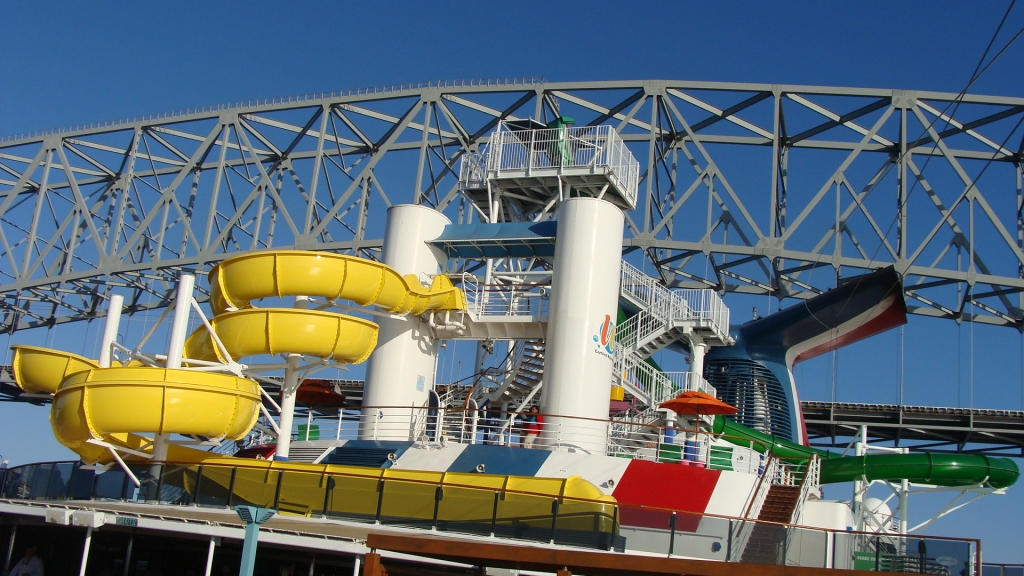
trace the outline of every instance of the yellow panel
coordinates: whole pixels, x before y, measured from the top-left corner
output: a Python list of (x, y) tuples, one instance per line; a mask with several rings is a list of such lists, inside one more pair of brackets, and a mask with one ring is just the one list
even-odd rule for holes
[(331, 476), (334, 484), (325, 514), (330, 517), (345, 517), (371, 521), (375, 518), (378, 505), (380, 479), (368, 477), (364, 478), (345, 476)]
[(269, 508), (273, 508), (279, 471), (248, 468), (237, 468), (232, 489), (232, 505), (243, 504)]
[(320, 514), (324, 504), (327, 477), (319, 473), (310, 473), (287, 471), (282, 471), (281, 487), (278, 499), (277, 507), (278, 513), (306, 516)]
[(613, 385), (611, 388), (610, 400), (615, 401), (620, 401), (624, 400), (625, 388), (622, 386)]
[(85, 370), (99, 368), (98, 364), (81, 356), (70, 353), (39, 347), (18, 345), (10, 347), (14, 352), (12, 363), (16, 384), (28, 393), (54, 393), (68, 375)]
[(393, 478), (389, 478), (384, 481), (383, 500), (380, 506), (381, 517), (410, 518), (422, 520), (432, 520), (437, 486), (433, 484), (424, 484), (404, 481)]

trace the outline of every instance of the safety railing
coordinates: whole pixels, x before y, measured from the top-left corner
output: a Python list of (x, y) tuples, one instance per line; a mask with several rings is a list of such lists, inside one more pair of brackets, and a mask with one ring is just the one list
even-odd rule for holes
[(653, 317), (663, 322), (704, 320), (711, 327), (724, 335), (728, 335), (729, 323), (729, 310), (715, 290), (703, 289), (669, 290), (655, 279), (623, 260), (620, 277), (620, 292), (639, 305)]
[(329, 415), (322, 411), (308, 412), (304, 423), (301, 412), (297, 413), (292, 438), (296, 440), (395, 440), (434, 444), (456, 443), (465, 444), (484, 444), (545, 449), (575, 448), (580, 444), (605, 446), (604, 454), (662, 462), (668, 462), (759, 475), (762, 469), (766, 447), (751, 440), (731, 438), (729, 442), (719, 441), (723, 436), (692, 428), (693, 424), (670, 426), (662, 426), (643, 420), (614, 419), (607, 420), (539, 414), (543, 421), (536, 425), (530, 421), (531, 414), (443, 405), (439, 407), (364, 407), (360, 410), (338, 410), (336, 415)]
[[(347, 473), (324, 465), (313, 471), (238, 458), (238, 464), (187, 463), (129, 464), (129, 468), (142, 481), (138, 488), (119, 467), (103, 471), (68, 462), (27, 465), (8, 470), (3, 480), (2, 497), (25, 500), (98, 500), (224, 508), (245, 505), (273, 508), (280, 514), (399, 526), (609, 550), (622, 550), (624, 541), (617, 534), (617, 509), (613, 501), (594, 500), (508, 487), (499, 489), (471, 484), (472, 476), (453, 479), (453, 475), (436, 474), (437, 480), (403, 477), (402, 473), (369, 468), (363, 473)], [(518, 485), (529, 486), (529, 479)]]
[(633, 393), (638, 392), (643, 395), (641, 399), (651, 406), (655, 406), (683, 392), (692, 391), (701, 391), (714, 396), (718, 392), (702, 376), (691, 372), (661, 372), (634, 354), (624, 354), (620, 356), (617, 351), (614, 384), (625, 386)]
[(459, 178), (459, 184), (462, 189), (470, 190), (486, 188), (486, 174), (487, 153), (486, 148), (481, 152), (470, 152), (463, 154), (460, 161)]
[(604, 173), (625, 200), (632, 206), (636, 203), (639, 174), (639, 164), (613, 127), (605, 125), (598, 126), (550, 128), (546, 129), (509, 131), (503, 123), (491, 137), (487, 157), (487, 172), (500, 178), (504, 172), (525, 172), (528, 176), (551, 170), (585, 169), (591, 173)]
[[(561, 496), (525, 489), (494, 489), (472, 484), (467, 476), (437, 473), (437, 480), (401, 477), (402, 472), (368, 468), (364, 473), (351, 473), (327, 466), (299, 469), (293, 465), (237, 459), (237, 464), (135, 463), (128, 465), (142, 481), (138, 488), (120, 468), (97, 470), (72, 461), (32, 464), (0, 471), (0, 497), (12, 503), (37, 501), (54, 505), (90, 500), (97, 509), (106, 501), (231, 509), (240, 504), (272, 508), (284, 515), (373, 524), (600, 549), (735, 562), (750, 562), (810, 567), (975, 576), (1016, 576), (1013, 565), (981, 565), (979, 540), (928, 536), (902, 536), (894, 540), (885, 535), (824, 529), (656, 507)], [(752, 526), (761, 526), (761, 543), (772, 551), (768, 555), (754, 554), (742, 539)], [(164, 507), (162, 515), (173, 514)]]
[(467, 310), (475, 317), (504, 317), (527, 316), (539, 318), (548, 316), (550, 285), (544, 284), (478, 284), (465, 279), (461, 286), (467, 298)]

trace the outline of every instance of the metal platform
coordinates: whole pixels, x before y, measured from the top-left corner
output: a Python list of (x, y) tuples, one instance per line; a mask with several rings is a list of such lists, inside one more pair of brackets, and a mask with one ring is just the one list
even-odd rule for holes
[(873, 404), (818, 402), (801, 402), (811, 445), (823, 447), (846, 447), (861, 426), (867, 426), (869, 441), (888, 442), (917, 451), (976, 453), (997, 456), (1013, 456), (1024, 457), (1024, 411)]

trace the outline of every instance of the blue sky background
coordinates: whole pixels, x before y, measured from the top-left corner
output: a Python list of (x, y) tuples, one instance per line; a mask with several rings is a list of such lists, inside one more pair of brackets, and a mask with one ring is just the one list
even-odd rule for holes
[[(0, 136), (177, 109), (268, 97), (428, 80), (536, 76), (555, 81), (661, 78), (912, 89), (960, 92), (970, 76), (1009, 2), (763, 2), (665, 3), (644, 2), (386, 3), (175, 2), (131, 3), (16, 2), (0, 2)], [(912, 404), (1024, 409), (1024, 368), (1021, 336), (1015, 331), (913, 317), (905, 332), (905, 403)], [(899, 397), (896, 331), (840, 351), (837, 377), (833, 382), (831, 354), (796, 367), (802, 398), (842, 401), (896, 402)], [(1017, 487), (1006, 496), (991, 496), (934, 525), (930, 533), (982, 537), (987, 561), (1023, 562), (1018, 536), (1024, 532), (1024, 488)], [(44, 409), (0, 404), (0, 454), (14, 463), (70, 457), (51, 437)], [(1024, 41), (1017, 41), (971, 89), (971, 93), (1024, 96)], [(98, 327), (82, 325), (50, 333), (19, 333), (14, 342), (32, 342), (87, 353)], [(729, 296), (735, 319), (747, 318), (753, 306), (766, 313), (767, 300)], [(996, 44), (998, 48), (1024, 25), (1024, 3), (1014, 8)], [(926, 498), (911, 511), (915, 516), (938, 504)], [(849, 498), (847, 487), (829, 488), (828, 497)]]

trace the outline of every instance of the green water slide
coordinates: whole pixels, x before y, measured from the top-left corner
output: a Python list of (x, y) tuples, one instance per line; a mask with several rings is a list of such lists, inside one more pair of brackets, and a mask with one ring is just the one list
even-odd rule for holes
[(846, 482), (860, 479), (898, 481), (906, 479), (910, 482), (952, 487), (975, 485), (981, 483), (992, 488), (1001, 489), (1014, 485), (1021, 473), (1012, 459), (969, 454), (924, 453), (906, 454), (874, 454), (862, 456), (842, 456), (833, 452), (808, 447), (764, 434), (718, 416), (713, 423), (713, 433), (724, 435), (725, 439), (736, 445), (750, 447), (761, 453), (768, 451), (783, 460), (798, 460), (817, 455), (821, 458), (821, 484)]

